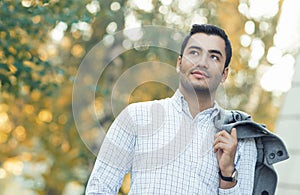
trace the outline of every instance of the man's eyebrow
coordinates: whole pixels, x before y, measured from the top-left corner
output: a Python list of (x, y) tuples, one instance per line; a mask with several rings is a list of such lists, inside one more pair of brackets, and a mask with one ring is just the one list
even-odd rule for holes
[(193, 46), (193, 45), (187, 48), (189, 49), (193, 49), (202, 50), (200, 51), (204, 50), (202, 48), (198, 46)]
[(218, 54), (222, 57), (223, 57), (222, 52), (218, 50), (213, 50), (215, 49), (212, 50), (208, 50), (209, 53), (214, 53)]

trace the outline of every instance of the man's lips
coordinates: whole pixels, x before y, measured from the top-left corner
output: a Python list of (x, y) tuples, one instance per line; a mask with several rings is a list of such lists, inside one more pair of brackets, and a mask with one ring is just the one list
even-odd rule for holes
[(209, 76), (206, 72), (199, 70), (195, 70), (191, 71), (191, 74), (198, 78), (209, 78)]

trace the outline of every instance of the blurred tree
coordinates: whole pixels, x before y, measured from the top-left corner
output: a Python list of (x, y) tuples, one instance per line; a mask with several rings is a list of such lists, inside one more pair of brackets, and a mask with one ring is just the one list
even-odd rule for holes
[[(0, 4), (0, 88), (1, 92), (0, 103), (0, 194), (18, 193), (12, 190), (31, 190), (39, 194), (63, 194), (70, 185), (79, 190), (73, 194), (82, 193), (94, 162), (95, 157), (84, 145), (76, 128), (72, 114), (72, 89), (77, 70), (82, 60), (97, 43), (113, 34), (126, 28), (149, 25), (159, 25), (181, 30), (188, 31), (192, 23), (213, 23), (226, 29), (232, 41), (234, 54), (231, 64), (231, 75), (224, 92), (220, 94), (223, 99), (228, 96), (228, 101), (224, 104), (226, 108), (244, 110), (253, 114), (255, 119), (266, 124), (272, 129), (278, 113), (278, 97), (264, 91), (259, 87), (259, 80), (262, 74), (260, 67), (268, 63), (266, 59), (266, 52), (272, 43), (278, 17), (278, 12), (269, 17), (255, 18), (249, 15), (250, 3), (246, 0), (204, 0), (200, 1), (166, 0), (141, 1), (135, 0), (122, 1), (72, 0), (63, 1), (58, 0), (2, 0)], [(149, 61), (158, 61), (175, 66), (178, 53), (165, 49), (152, 47), (140, 48), (136, 47), (125, 52), (110, 62), (100, 79), (97, 86), (92, 86), (96, 91), (96, 102), (85, 102), (95, 107), (100, 114), (98, 119), (104, 127), (108, 127), (114, 118), (110, 102), (114, 85), (123, 73), (136, 64)], [(130, 96), (129, 102), (143, 101), (170, 96), (174, 91), (161, 83), (149, 82), (137, 87)], [(263, 44), (263, 54), (252, 66), (251, 56), (255, 47), (255, 43)], [(10, 180), (16, 181), (19, 177), (26, 185), (19, 187), (13, 186)], [(120, 192), (125, 195), (128, 191), (128, 175)], [(92, 129), (87, 132), (91, 138), (96, 133), (98, 129)], [(110, 48), (119, 45), (118, 40), (114, 40)], [(145, 77), (150, 73), (146, 71), (139, 77)], [(105, 59), (104, 52), (98, 57)], [(253, 32), (249, 32), (249, 27), (253, 26)], [(162, 36), (157, 38), (163, 40), (167, 38)], [(248, 43), (243, 44), (244, 38)], [(282, 4), (279, 0), (278, 8)]]
[[(77, 69), (72, 70), (62, 62), (58, 51), (61, 46), (50, 39), (58, 40), (63, 35), (63, 31), (71, 31), (73, 25), (83, 22), (88, 23), (92, 21), (95, 16), (84, 7), (91, 1), (33, 1), (29, 0), (15, 1), (5, 0), (0, 2), (0, 78), (1, 100), (0, 108), (1, 116), (0, 138), (1, 142), (0, 157), (1, 170), (3, 171), (0, 190), (0, 194), (19, 194), (25, 190), (32, 190), (40, 194), (62, 194), (63, 190), (68, 182), (76, 181), (81, 185), (85, 183), (87, 175), (84, 171), (89, 163), (83, 159), (93, 158), (81, 141), (75, 128), (70, 107), (71, 100), (72, 84), (70, 77)], [(9, 182), (10, 178), (14, 178), (15, 187)], [(18, 183), (16, 178), (22, 178), (23, 182)], [(73, 52), (75, 56), (80, 54)]]

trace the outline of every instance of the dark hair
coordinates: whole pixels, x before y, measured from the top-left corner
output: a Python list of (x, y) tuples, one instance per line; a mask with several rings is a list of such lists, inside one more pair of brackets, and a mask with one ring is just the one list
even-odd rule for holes
[(204, 33), (210, 35), (216, 35), (221, 37), (225, 42), (225, 47), (226, 57), (225, 66), (224, 68), (228, 67), (232, 56), (232, 49), (230, 41), (228, 38), (228, 37), (224, 30), (216, 26), (208, 24), (204, 24), (198, 25), (200, 24), (194, 24), (192, 27), (191, 31), (190, 29), (190, 34), (186, 36), (181, 46), (180, 55), (182, 57), (184, 52), (185, 46), (186, 48), (187, 43), (193, 34), (200, 33)]

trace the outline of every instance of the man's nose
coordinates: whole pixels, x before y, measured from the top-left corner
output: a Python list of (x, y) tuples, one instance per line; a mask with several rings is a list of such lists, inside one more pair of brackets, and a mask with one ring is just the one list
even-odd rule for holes
[(207, 54), (204, 53), (200, 55), (199, 56), (196, 60), (194, 64), (196, 66), (204, 68), (208, 68), (208, 58)]

